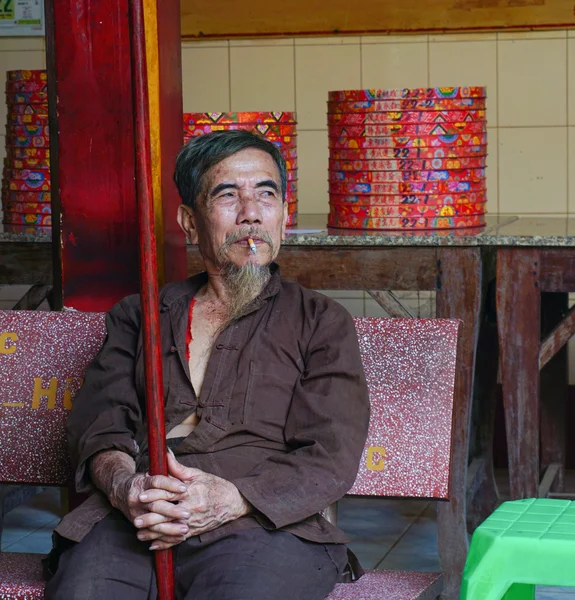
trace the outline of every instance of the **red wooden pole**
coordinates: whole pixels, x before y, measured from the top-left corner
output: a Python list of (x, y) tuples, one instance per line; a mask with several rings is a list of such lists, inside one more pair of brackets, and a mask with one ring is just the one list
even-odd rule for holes
[[(152, 474), (168, 474), (164, 416), (163, 379), (162, 372), (158, 293), (156, 245), (151, 164), (149, 109), (143, 0), (131, 0), (129, 4), (135, 136), (136, 180), (139, 220), (140, 274), (141, 282), (142, 322), (145, 364), (146, 400), (148, 427), (150, 470)], [(155, 552), (156, 572), (159, 600), (173, 600), (174, 592), (172, 550)]]

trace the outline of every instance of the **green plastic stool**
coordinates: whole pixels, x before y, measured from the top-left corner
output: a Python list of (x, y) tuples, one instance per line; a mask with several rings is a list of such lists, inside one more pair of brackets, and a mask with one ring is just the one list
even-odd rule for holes
[(540, 499), (528, 499), (503, 503), (474, 533), (464, 571), (460, 600), (534, 600), (536, 585), (569, 587), (575, 585), (575, 502), (564, 500)]

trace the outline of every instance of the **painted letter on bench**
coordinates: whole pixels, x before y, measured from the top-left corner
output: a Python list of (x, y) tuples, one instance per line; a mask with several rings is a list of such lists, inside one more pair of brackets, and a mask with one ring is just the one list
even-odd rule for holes
[(18, 335), (14, 332), (4, 332), (0, 334), (0, 354), (11, 354), (15, 353), (17, 348), (16, 343), (18, 340)]
[(370, 446), (367, 452), (366, 459), (366, 465), (369, 470), (374, 471), (379, 471), (384, 470), (385, 466), (385, 462), (382, 458), (386, 456), (386, 451), (384, 447), (376, 446)]

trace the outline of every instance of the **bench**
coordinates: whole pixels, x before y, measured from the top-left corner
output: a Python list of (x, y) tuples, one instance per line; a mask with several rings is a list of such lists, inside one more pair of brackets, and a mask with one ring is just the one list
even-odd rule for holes
[[(368, 438), (360, 464), (357, 479), (350, 493), (355, 495), (449, 500), (454, 384), (459, 322), (437, 319), (425, 320), (360, 318), (355, 321), (364, 366), (369, 386), (372, 413)], [(105, 339), (104, 314), (78, 313), (0, 311), (0, 446), (2, 453), (0, 464), (0, 482), (34, 485), (67, 486), (71, 480), (64, 430), (66, 418), (86, 367)], [(442, 586), (442, 574), (393, 571), (370, 571), (356, 583), (337, 585), (328, 600), (427, 600), (438, 597)], [(41, 554), (0, 553), (0, 600), (42, 600), (43, 594)]]

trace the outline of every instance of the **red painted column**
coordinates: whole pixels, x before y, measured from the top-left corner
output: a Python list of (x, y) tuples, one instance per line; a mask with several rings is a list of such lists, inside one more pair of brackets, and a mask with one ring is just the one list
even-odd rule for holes
[[(99, 311), (108, 309), (123, 296), (139, 291), (138, 248), (134, 155), (133, 109), (128, 18), (128, 0), (101, 0), (89, 3), (70, 0), (51, 0), (46, 3), (47, 62), (50, 95), (51, 161), (54, 184), (55, 276), (56, 294), (62, 290), (62, 305), (80, 310)], [(174, 215), (177, 200), (170, 175), (177, 149), (176, 132), (182, 130), (179, 3), (173, 0), (162, 0), (162, 9), (157, 16), (148, 3), (146, 19), (157, 19), (157, 32), (163, 31), (161, 59), (149, 63), (157, 71), (150, 81), (160, 81), (156, 91), (160, 108), (153, 116), (152, 129), (161, 121), (163, 127), (156, 132), (159, 142), (153, 152), (154, 164), (160, 164), (161, 176), (153, 193), (160, 233), (163, 210)], [(167, 280), (180, 277), (185, 271), (185, 252), (183, 236), (175, 237), (169, 232), (167, 246), (158, 248), (160, 257), (160, 281), (164, 280), (163, 265), (170, 265)], [(154, 45), (159, 39), (151, 39), (151, 53)], [(56, 227), (61, 217), (61, 231)], [(160, 203), (165, 194), (165, 206)]]

